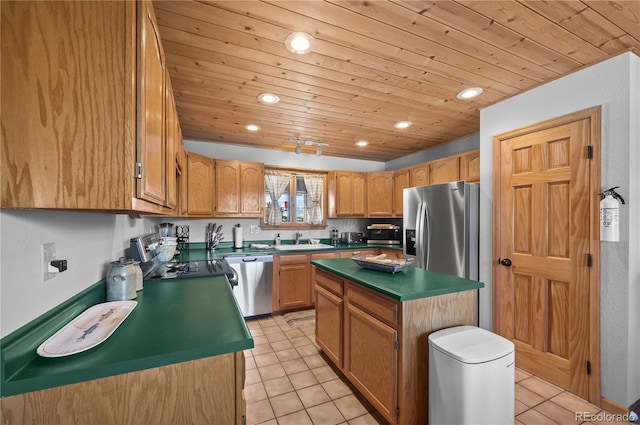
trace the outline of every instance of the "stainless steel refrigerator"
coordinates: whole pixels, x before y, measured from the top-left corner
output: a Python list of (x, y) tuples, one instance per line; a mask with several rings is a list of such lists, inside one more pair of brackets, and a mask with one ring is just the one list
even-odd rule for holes
[(479, 269), (478, 265), (479, 259), (478, 251), (479, 241), (479, 185), (458, 182), (404, 189), (403, 198), (403, 247), (405, 258), (414, 257), (414, 265), (421, 268), (478, 281)]

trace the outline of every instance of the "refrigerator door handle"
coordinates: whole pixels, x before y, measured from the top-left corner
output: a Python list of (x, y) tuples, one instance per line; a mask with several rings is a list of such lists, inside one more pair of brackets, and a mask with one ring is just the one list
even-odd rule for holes
[(424, 236), (423, 237), (427, 240), (422, 242), (427, 244), (425, 246), (424, 264), (424, 268), (428, 270), (429, 269), (430, 249), (431, 238), (430, 231), (431, 233), (430, 216), (429, 211), (426, 203), (424, 203), (424, 227), (426, 228), (426, 232), (423, 232)]
[(423, 267), (422, 261), (423, 255), (421, 234), (422, 236), (422, 212), (423, 204), (424, 203), (420, 202), (417, 207), (416, 218), (416, 223), (415, 227), (416, 231), (415, 236), (416, 258), (416, 262), (415, 266), (419, 268)]

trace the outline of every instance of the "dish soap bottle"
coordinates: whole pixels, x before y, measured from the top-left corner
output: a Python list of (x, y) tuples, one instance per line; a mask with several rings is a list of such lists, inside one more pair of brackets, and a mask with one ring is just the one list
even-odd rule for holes
[(275, 240), (275, 245), (277, 246), (281, 245), (281, 238), (279, 233), (278, 233)]

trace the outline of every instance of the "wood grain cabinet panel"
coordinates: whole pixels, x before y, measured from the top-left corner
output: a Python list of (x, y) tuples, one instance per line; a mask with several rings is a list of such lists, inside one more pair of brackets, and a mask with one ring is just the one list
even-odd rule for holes
[(289, 255), (280, 255), (274, 256), (274, 310), (279, 311), (309, 307), (312, 305), (311, 300), (311, 295), (310, 266), (308, 254), (291, 254)]
[(403, 217), (403, 189), (410, 187), (410, 171), (409, 167), (404, 169), (394, 171), (393, 196), (393, 217)]
[(316, 342), (338, 367), (343, 368), (343, 324), (344, 320), (343, 303), (342, 297), (336, 295), (319, 284), (316, 287), (316, 315), (318, 319), (316, 322)]
[(136, 2), (1, 2), (2, 86), (1, 114), (2, 140), (1, 206), (7, 208), (34, 208), (145, 212), (159, 214), (169, 214), (164, 112), (166, 67), (151, 1)]
[(460, 179), (466, 181), (470, 183), (476, 183), (480, 181), (480, 154), (479, 150), (477, 150), (464, 154), (460, 155)]
[(460, 156), (452, 156), (430, 162), (430, 184), (438, 184), (456, 181), (460, 180)]
[(392, 170), (388, 172), (371, 172), (367, 173), (367, 217), (392, 217), (394, 206), (394, 174)]
[(430, 169), (428, 163), (423, 163), (410, 168), (410, 187), (416, 187), (425, 186), (430, 184)]
[(215, 215), (222, 217), (226, 216), (237, 217), (261, 217), (263, 208), (264, 188), (264, 164), (259, 163), (225, 160), (215, 160), (216, 174), (216, 188)]
[(364, 217), (366, 213), (366, 173), (346, 171), (332, 171), (327, 175), (328, 185), (328, 217), (332, 218), (343, 217)]
[(239, 425), (244, 424), (245, 402), (242, 395), (244, 384), (244, 356), (242, 351), (139, 371), (2, 398), (2, 423), (7, 425), (40, 424), (62, 425), (67, 424), (145, 425), (167, 424), (226, 424)]
[(208, 157), (187, 151), (186, 158), (187, 165), (183, 197), (183, 201), (186, 207), (184, 212), (186, 216), (195, 217), (213, 217), (214, 179), (214, 160)]

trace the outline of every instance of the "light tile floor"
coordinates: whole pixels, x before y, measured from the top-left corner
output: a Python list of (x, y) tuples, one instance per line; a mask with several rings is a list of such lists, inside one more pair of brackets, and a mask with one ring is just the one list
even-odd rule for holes
[[(338, 376), (319, 353), (319, 348), (315, 343), (313, 326), (299, 327), (290, 327), (282, 316), (277, 315), (272, 317), (246, 321), (254, 339), (255, 348), (245, 351), (246, 361), (245, 395), (247, 404), (247, 425), (331, 425), (338, 424), (361, 425), (375, 425), (379, 423), (354, 392)], [(605, 424), (629, 422), (615, 422), (615, 417), (596, 406), (550, 383), (521, 370), (516, 370), (515, 405), (515, 424), (535, 425), (556, 424)], [(582, 412), (579, 418), (576, 412)]]

